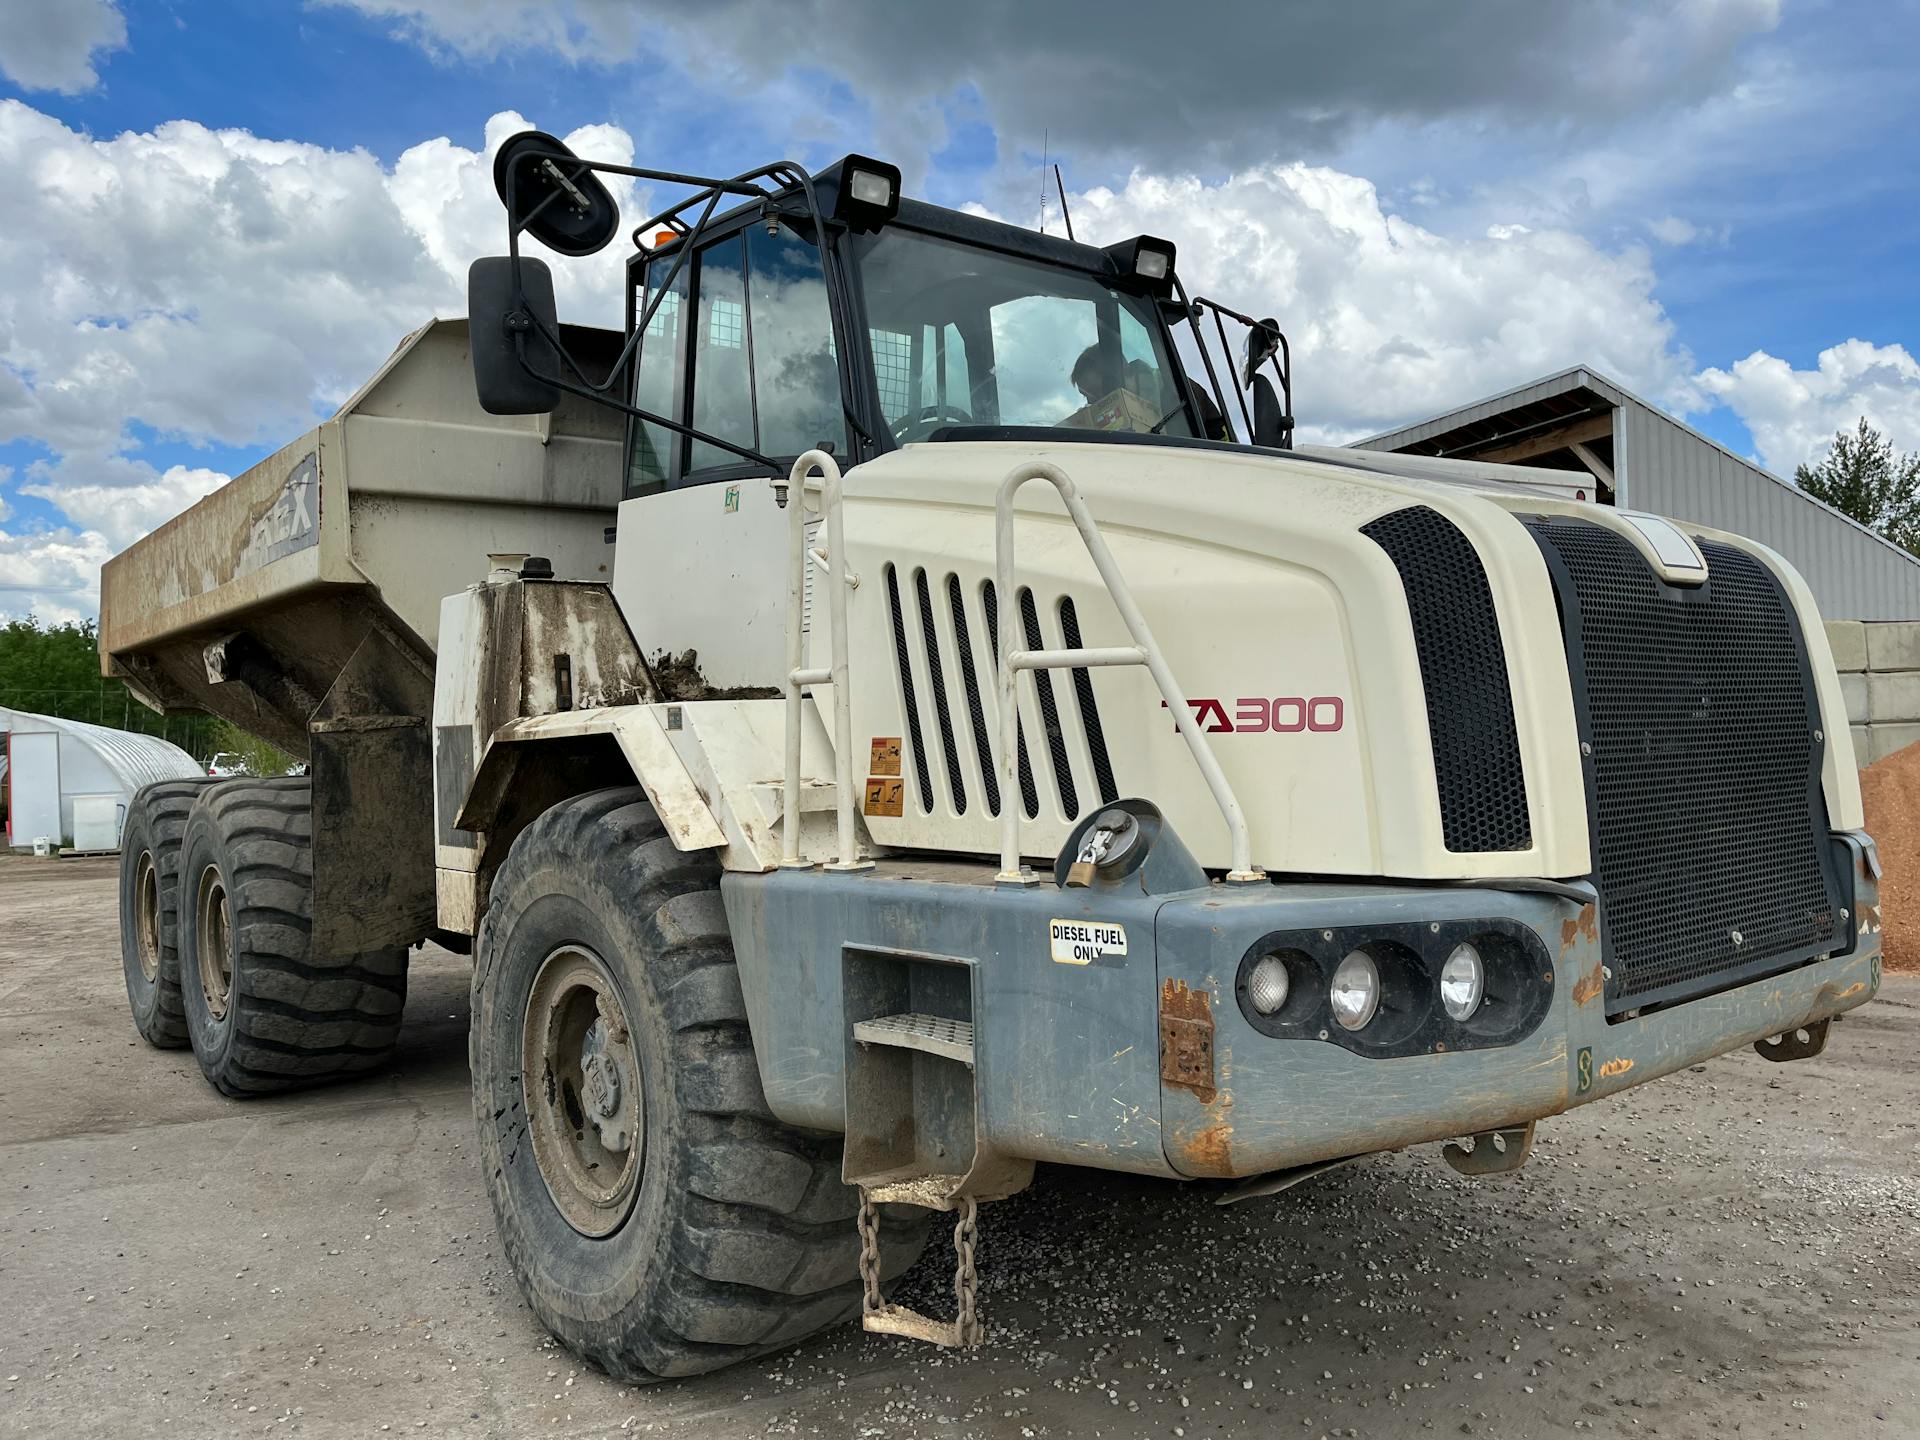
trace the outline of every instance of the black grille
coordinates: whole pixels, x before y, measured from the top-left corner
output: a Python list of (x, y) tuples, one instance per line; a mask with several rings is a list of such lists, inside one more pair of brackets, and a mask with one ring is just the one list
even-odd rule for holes
[[(1032, 675), (1051, 762), (1064, 815), (1070, 818), (1078, 816), (1077, 792), (1057, 705), (1052, 673), (1047, 670), (1033, 670)], [(1023, 629), (1028, 650), (1038, 651), (1044, 647), (1034, 597), (1030, 588), (1022, 587), (1018, 593)]]
[(981, 778), (989, 813), (996, 817), (1001, 813), (998, 781), (971, 641), (962, 585), (957, 575), (950, 573), (947, 578), (947, 589), (952, 615), (959, 661), (976, 752), (980, 759)]
[[(1039, 812), (1038, 792), (1035, 784), (1024, 734), (1024, 721), (1016, 715), (1017, 767), (1024, 812), (1028, 818), (1036, 818)], [(1000, 655), (997, 598), (997, 586), (990, 581), (983, 588), (983, 600), (987, 629), (994, 662), (997, 668)]]
[(1715, 542), (1700, 541), (1711, 574), (1706, 586), (1687, 588), (1664, 585), (1628, 540), (1589, 521), (1544, 518), (1529, 522), (1558, 587), (1587, 761), (1593, 851), (1610, 976), (1606, 990), (1609, 1012), (1686, 998), (1841, 947), (1844, 938), (1820, 777), (1824, 749), (1804, 646), (1795, 617), (1775, 577), (1747, 552)]
[[(1103, 804), (1111, 804), (1119, 797), (1089, 669), (1074, 668), (1070, 673), (1089, 749), (1097, 787)], [(1058, 602), (1063, 642), (1068, 649), (1082, 648), (1082, 638), (1077, 619), (1077, 612), (1071, 597), (1064, 597)]]
[(1455, 854), (1527, 850), (1532, 844), (1528, 804), (1503, 644), (1484, 567), (1469, 539), (1442, 515), (1424, 506), (1396, 511), (1361, 528), (1390, 556), (1400, 576), (1410, 612), (1427, 710), (1445, 847)]
[(953, 726), (926, 571), (921, 567), (915, 571), (916, 598), (920, 612), (931, 689), (933, 693), (953, 805), (957, 814), (964, 814), (968, 807), (955, 732)]
[(930, 813), (933, 807), (929, 765), (924, 746), (915, 686), (895, 567), (888, 563), (884, 571), (909, 740), (922, 811)]

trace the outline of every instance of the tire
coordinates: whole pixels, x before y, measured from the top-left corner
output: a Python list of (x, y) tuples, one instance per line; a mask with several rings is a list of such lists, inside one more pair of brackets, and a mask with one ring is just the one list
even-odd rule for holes
[[(532, 1311), (567, 1348), (628, 1384), (708, 1372), (786, 1346), (860, 1313), (856, 1193), (840, 1180), (841, 1137), (797, 1131), (772, 1117), (762, 1090), (712, 855), (676, 851), (639, 788), (594, 792), (552, 808), (520, 834), (494, 880), (476, 951), (470, 1054), (481, 1159), (505, 1253)], [(543, 1035), (576, 1033), (554, 1017), (575, 1013), (556, 1002), (556, 970), (572, 976), (598, 1016), (585, 1035), (628, 1033), (626, 1047), (609, 1044), (636, 1095), (628, 1145), (595, 1148), (592, 1108), (583, 1126), (575, 1075), (597, 1101), (620, 1088), (592, 1085), (561, 1043), (539, 1050)], [(882, 1216), (882, 1274), (889, 1279), (910, 1266), (927, 1238), (924, 1216), (888, 1210)], [(576, 1157), (585, 1149), (607, 1162), (591, 1173), (609, 1199), (589, 1207), (557, 1171), (552, 1147), (567, 1147), (564, 1103)], [(536, 1071), (543, 1083), (523, 1085), (522, 1074)]]
[(149, 1044), (165, 1049), (184, 1048), (189, 1042), (180, 989), (177, 924), (177, 878), (184, 827), (193, 805), (210, 781), (209, 776), (150, 783), (135, 794), (129, 806), (122, 832), (120, 856), (119, 907), (124, 976), (134, 1027)]
[(247, 1097), (365, 1073), (387, 1061), (399, 1031), (405, 998), (407, 951), (402, 947), (334, 958), (311, 953), (312, 879), (310, 780), (290, 778), (228, 780), (203, 791), (185, 825), (178, 882), (179, 971), (182, 1005), (193, 1050), (208, 1081), (227, 1096)]

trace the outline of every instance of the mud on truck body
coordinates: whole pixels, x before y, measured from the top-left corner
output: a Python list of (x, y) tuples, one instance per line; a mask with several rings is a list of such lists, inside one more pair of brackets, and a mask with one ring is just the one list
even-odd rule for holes
[[(474, 265), (469, 320), (427, 325), (335, 416), (108, 564), (103, 581), (103, 663), (156, 707), (204, 707), (312, 762), (305, 779), (184, 781), (142, 792), (122, 863), (125, 969), (137, 1025), (157, 1045), (191, 1045), (213, 1084), (244, 1096), (380, 1065), (398, 1030), (408, 948), (431, 938), (473, 956), (471, 1067), (481, 1158), (506, 1252), (535, 1313), (575, 1351), (632, 1380), (710, 1370), (847, 1320), (956, 1344), (977, 1339), (971, 1249), (976, 1205), (1020, 1190), (1039, 1161), (1219, 1183), (1223, 1200), (1268, 1193), (1349, 1159), (1432, 1141), (1467, 1175), (1517, 1169), (1539, 1121), (1740, 1046), (1799, 1059), (1880, 983), (1877, 874), (1832, 660), (1807, 586), (1777, 554), (1732, 534), (1574, 500), (1544, 472), (1295, 448), (1279, 329), (1187, 294), (1164, 240), (1095, 247), (901, 199), (897, 171), (856, 155), (814, 177), (787, 163), (723, 182), (584, 162), (536, 132), (500, 152), (511, 254)], [(583, 256), (613, 235), (607, 171), (692, 192), (636, 232), (621, 333), (558, 326), (547, 264), (519, 253), (523, 235)], [(931, 1210), (957, 1210), (956, 1318), (937, 1322), (887, 1304), (883, 1287), (919, 1253)], [(1244, 362), (1225, 353), (1227, 318), (1248, 328)]]

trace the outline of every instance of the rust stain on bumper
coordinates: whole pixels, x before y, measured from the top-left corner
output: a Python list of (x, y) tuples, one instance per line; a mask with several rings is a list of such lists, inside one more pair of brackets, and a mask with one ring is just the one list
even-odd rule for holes
[(1563, 921), (1560, 951), (1563, 958), (1572, 950), (1578, 940), (1584, 939), (1589, 942), (1597, 941), (1597, 916), (1595, 903), (1590, 902), (1583, 905), (1576, 916)]
[(1602, 963), (1596, 960), (1592, 968), (1577, 981), (1573, 990), (1573, 998), (1576, 1005), (1583, 1007), (1604, 993), (1605, 976)]
[(1227, 1178), (1234, 1175), (1232, 1152), (1233, 1128), (1227, 1119), (1223, 1117), (1212, 1121), (1199, 1130), (1177, 1137), (1175, 1143), (1177, 1167), (1189, 1175)]
[(1160, 1002), (1161, 1079), (1165, 1085), (1190, 1090), (1204, 1105), (1213, 1103), (1216, 1093), (1214, 1066), (1214, 1030), (1208, 990), (1190, 988), (1185, 982), (1169, 978), (1162, 984)]

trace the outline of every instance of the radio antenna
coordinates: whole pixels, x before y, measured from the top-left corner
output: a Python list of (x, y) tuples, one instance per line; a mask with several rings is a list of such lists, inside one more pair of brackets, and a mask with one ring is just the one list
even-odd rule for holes
[(1056, 162), (1053, 167), (1053, 172), (1058, 192), (1063, 218), (1070, 242), (1076, 240), (1064, 188), (1064, 184), (1059, 166)]
[(1048, 143), (1051, 130), (1043, 129), (1042, 186), (1040, 200), (1039, 232), (1044, 235), (1047, 221), (1047, 192), (1044, 183), (1048, 161)]

